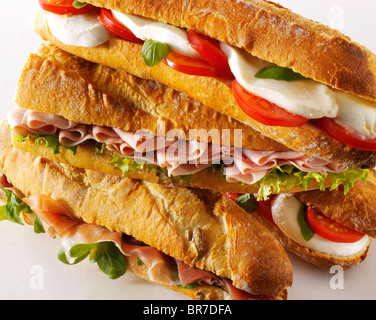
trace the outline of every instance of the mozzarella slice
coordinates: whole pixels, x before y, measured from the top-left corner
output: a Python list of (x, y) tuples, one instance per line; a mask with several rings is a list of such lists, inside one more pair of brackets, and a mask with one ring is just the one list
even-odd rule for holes
[(292, 113), (302, 116), (309, 119), (315, 119), (325, 117), (334, 118), (338, 112), (338, 106), (335, 99), (335, 93), (326, 86), (317, 82), (312, 80), (296, 81), (285, 81), (269, 79), (260, 79), (255, 77), (257, 72), (271, 64), (263, 61), (237, 48), (221, 43), (221, 48), (227, 57), (229, 62), (230, 67), (236, 79), (245, 89), (254, 94), (267, 100)]
[(67, 45), (82, 47), (95, 47), (110, 40), (111, 35), (105, 26), (101, 23), (98, 15), (92, 15), (88, 14), (80, 15), (63, 15), (48, 13), (47, 18), (49, 28), (51, 32), (58, 40)]
[(190, 46), (187, 36), (186, 31), (168, 24), (154, 20), (131, 15), (112, 10), (112, 13), (115, 19), (121, 24), (126, 27), (138, 38), (144, 40), (152, 40), (168, 44), (172, 50), (185, 55), (193, 57), (199, 57), (198, 53)]
[(321, 253), (326, 253), (332, 256), (351, 256), (363, 251), (370, 245), (370, 238), (366, 235), (360, 240), (354, 243), (337, 243), (326, 239), (316, 234), (315, 234), (311, 240), (307, 241), (303, 238), (298, 221), (298, 216), (302, 203), (291, 194), (281, 194), (274, 199), (272, 205), (272, 215), (274, 221), (281, 231), (285, 233), (290, 238), (297, 243), (303, 246)]

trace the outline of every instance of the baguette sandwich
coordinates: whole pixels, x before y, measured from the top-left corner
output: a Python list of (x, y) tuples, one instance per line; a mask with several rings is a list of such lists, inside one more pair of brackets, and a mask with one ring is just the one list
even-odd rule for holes
[[(16, 101), (20, 107), (10, 110), (8, 119), (12, 133), (12, 144), (17, 148), (41, 157), (70, 166), (117, 176), (173, 186), (184, 186), (230, 194), (245, 194), (246, 203), (242, 203), (242, 208), (253, 207), (257, 204), (263, 207), (274, 199), (275, 193), (306, 194), (303, 190), (310, 189), (322, 196), (311, 197), (316, 205), (323, 199), (338, 204), (329, 211), (338, 215), (334, 219), (344, 225), (356, 219), (367, 225), (370, 230), (375, 230), (375, 224), (373, 203), (367, 202), (362, 206), (363, 200), (374, 193), (374, 172), (366, 169), (350, 168), (339, 173), (321, 174), (323, 162), (316, 160), (299, 165), (304, 158), (300, 154), (291, 175), (296, 178), (298, 167), (302, 175), (310, 163), (318, 163), (319, 167), (311, 167), (307, 175), (314, 177), (329, 177), (332, 184), (328, 186), (328, 181), (312, 178), (312, 185), (302, 183), (288, 188), (288, 175), (282, 175), (272, 183), (273, 189), (267, 189), (268, 185), (275, 173), (283, 170), (288, 171), (292, 160), (286, 169), (276, 168), (281, 162), (266, 166), (265, 173), (254, 164), (249, 171), (255, 175), (264, 174), (266, 178), (259, 183), (246, 183), (242, 180), (234, 182), (226, 180), (226, 169), (218, 172), (216, 165), (197, 170), (196, 164), (183, 164), (184, 172), (172, 162), (162, 167), (159, 162), (137, 163), (132, 146), (138, 145), (129, 138), (119, 143), (114, 142), (115, 133), (132, 134), (138, 130), (151, 132), (152, 139), (165, 139), (165, 134), (159, 134), (158, 120), (162, 120), (168, 129), (180, 130), (184, 137), (189, 136), (192, 140), (179, 140), (189, 144), (198, 140), (206, 145), (214, 143), (213, 137), (201, 135), (189, 135), (189, 129), (203, 128), (207, 131), (214, 129), (242, 130), (243, 134), (241, 143), (250, 148), (242, 153), (280, 154), (284, 156), (292, 151), (245, 125), (210, 109), (185, 95), (154, 81), (137, 78), (123, 71), (92, 63), (63, 51), (52, 44), (43, 44), (28, 60), (20, 77), (17, 89)], [(286, 248), (312, 263), (322, 267), (328, 267), (337, 264), (347, 268), (355, 267), (366, 258), (371, 239), (376, 235), (351, 225), (360, 235), (356, 242), (339, 244), (330, 240), (319, 243), (313, 251), (305, 242), (294, 241), (294, 233), (300, 235), (300, 227), (295, 227), (292, 233), (285, 233), (258, 213), (253, 215), (272, 232)], [(343, 198), (348, 200), (355, 208), (359, 205), (359, 210), (354, 210), (346, 217), (341, 220)], [(289, 204), (282, 203), (278, 208), (291, 208)], [(226, 146), (235, 146), (234, 140), (228, 140)], [(334, 168), (335, 164), (326, 163), (325, 168)], [(194, 111), (200, 109), (200, 116)], [(139, 147), (140, 153), (146, 151)], [(332, 248), (329, 254), (327, 247)], [(363, 198), (355, 197), (363, 194)], [(313, 204), (302, 202), (308, 206)], [(187, 112), (180, 112), (180, 108)]]
[(92, 262), (97, 262), (100, 269), (112, 279), (122, 276), (128, 269), (147, 280), (188, 296), (193, 299), (287, 299), (287, 289), (292, 283), (292, 270), (290, 261), (282, 246), (268, 230), (233, 203), (224, 194), (184, 188), (164, 188), (157, 184), (139, 180), (124, 179), (98, 172), (71, 167), (36, 156), (11, 146), (9, 129), (4, 121), (0, 129), (0, 164), (3, 175), (1, 179), (1, 188), (6, 204), (1, 211), (1, 219), (21, 223), (33, 224), (35, 230), (60, 239), (62, 243), (59, 259), (68, 264), (75, 264), (89, 256)]
[(270, 194), (284, 192), (297, 192), (313, 189), (336, 189), (341, 183), (346, 193), (351, 189), (355, 181), (361, 179), (366, 181), (370, 170), (350, 167), (297, 152), (264, 136), (251, 127), (211, 109), (199, 102), (160, 83), (138, 78), (122, 70), (117, 70), (82, 59), (66, 52), (51, 44), (42, 44), (36, 53), (31, 54), (20, 76), (17, 88), (16, 102), (19, 106), (8, 112), (8, 121), (12, 131), (12, 142), (16, 147), (51, 160), (82, 168), (120, 176), (160, 183), (205, 189), (221, 192), (248, 193), (258, 194), (259, 199), (267, 199)]
[(42, 11), (37, 13), (34, 20), (34, 30), (45, 39), (66, 51), (90, 61), (126, 71), (141, 78), (155, 80), (196, 99), (208, 107), (251, 127), (288, 148), (310, 156), (355, 168), (375, 168), (376, 134), (374, 130), (376, 110), (376, 57), (372, 52), (340, 33), (316, 22), (304, 18), (277, 4), (267, 1), (256, 0), (164, 1), (145, 0), (139, 1), (87, 0), (85, 6), (79, 10), (70, 4), (50, 5), (47, 0), (40, 0)]

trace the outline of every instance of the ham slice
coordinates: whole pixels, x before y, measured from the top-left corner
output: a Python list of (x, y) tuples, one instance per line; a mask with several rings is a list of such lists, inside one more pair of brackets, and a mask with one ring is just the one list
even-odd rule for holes
[(253, 184), (259, 181), (268, 174), (277, 166), (292, 165), (304, 172), (339, 173), (348, 169), (346, 166), (302, 154), (293, 150), (282, 152), (251, 150), (223, 146), (171, 138), (158, 137), (146, 132), (135, 132), (125, 131), (121, 129), (90, 125), (84, 125), (75, 123), (56, 115), (49, 115), (17, 107), (8, 112), (8, 121), (12, 129), (16, 134), (25, 135), (29, 133), (52, 134), (58, 135), (61, 144), (68, 147), (75, 146), (87, 140), (94, 140), (101, 143), (105, 143), (108, 149), (123, 157), (131, 157), (141, 162), (145, 161), (167, 169), (169, 176), (194, 174), (214, 164), (224, 163), (224, 174), (228, 182), (242, 182), (248, 184)]

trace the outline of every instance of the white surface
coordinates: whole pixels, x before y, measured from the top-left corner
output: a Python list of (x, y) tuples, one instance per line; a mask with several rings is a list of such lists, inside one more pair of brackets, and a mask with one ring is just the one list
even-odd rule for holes
[[(67, 266), (57, 260), (56, 255), (60, 248), (59, 241), (35, 234), (30, 227), (17, 225), (3, 221), (0, 225), (0, 299), (185, 299), (185, 297), (146, 282), (129, 273), (117, 280), (110, 280), (98, 270), (97, 266), (86, 261), (74, 266)], [(2, 41), (0, 48), (0, 114), (3, 119), (7, 111), (14, 106), (14, 92), (18, 76), (28, 56), (38, 45), (41, 41), (32, 31), (31, 24), (32, 7), (36, 5), (36, 0), (20, 0), (16, 1), (3, 1), (0, 13), (0, 33)], [(376, 248), (373, 242), (367, 259), (356, 268), (345, 272), (343, 281), (344, 289), (331, 289), (330, 285), (336, 275), (308, 264), (295, 256), (290, 255), (294, 270), (294, 283), (289, 292), (289, 300), (310, 299), (376, 299)], [(329, 0), (279, 0), (280, 3), (307, 17), (331, 26), (339, 26), (344, 33), (376, 53), (376, 20), (374, 14), (376, 10), (376, 0), (343, 0), (339, 1)]]

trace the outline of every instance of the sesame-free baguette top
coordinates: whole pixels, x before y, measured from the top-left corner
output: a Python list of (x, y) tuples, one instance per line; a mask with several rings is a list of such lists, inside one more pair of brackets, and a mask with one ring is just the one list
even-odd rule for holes
[[(251, 150), (276, 151), (285, 151), (289, 149), (248, 126), (208, 107), (188, 96), (156, 81), (141, 79), (122, 70), (110, 68), (105, 66), (90, 62), (66, 52), (51, 44), (42, 44), (35, 53), (30, 55), (19, 78), (17, 87), (16, 102), (20, 107), (50, 114), (60, 115), (69, 120), (79, 123), (113, 127), (135, 132), (139, 130), (147, 129), (155, 135), (167, 134), (171, 130), (184, 133), (183, 138), (226, 145), (236, 146)], [(220, 141), (216, 141), (210, 134), (211, 129), (218, 130)], [(235, 139), (235, 130), (241, 133), (241, 139)], [(199, 134), (202, 130), (208, 134)], [(63, 84), (65, 90), (60, 90)]]
[(0, 167), (10, 182), (26, 196), (44, 194), (62, 202), (70, 214), (86, 222), (103, 226), (112, 231), (124, 232), (176, 259), (196, 267), (210, 271), (218, 275), (232, 280), (235, 286), (256, 295), (276, 296), (292, 284), (292, 268), (288, 257), (282, 246), (269, 231), (224, 195), (207, 191), (191, 190), (184, 188), (167, 188), (155, 183), (126, 179), (93, 171), (80, 169), (56, 163), (20, 150), (12, 146), (10, 140), (10, 131), (4, 122), (0, 128)]
[(275, 3), (262, 0), (174, 0), (88, 0), (87, 2), (93, 5), (162, 21), (181, 28), (190, 29), (207, 36), (246, 50), (258, 58), (272, 62), (280, 66), (289, 67), (307, 77), (346, 92), (355, 94), (367, 99), (376, 100), (376, 56), (363, 46), (359, 45), (343, 34), (324, 25), (301, 16)]
[[(112, 38), (105, 44), (92, 48), (85, 48), (63, 44), (50, 33), (45, 12), (38, 12), (34, 18), (34, 29), (44, 39), (64, 50), (87, 60), (114, 68), (123, 70), (138, 77), (160, 82), (195, 99), (206, 106), (233, 119), (238, 121), (285, 146), (296, 151), (319, 158), (357, 168), (372, 168), (376, 166), (376, 152), (362, 150), (349, 147), (331, 138), (310, 125), (292, 128), (284, 127), (277, 127), (264, 125), (254, 120), (243, 112), (234, 99), (230, 83), (221, 79), (188, 75), (175, 70), (161, 63), (154, 67), (146, 67), (140, 53), (142, 45), (117, 38)], [(22, 103), (26, 104), (27, 100)]]

